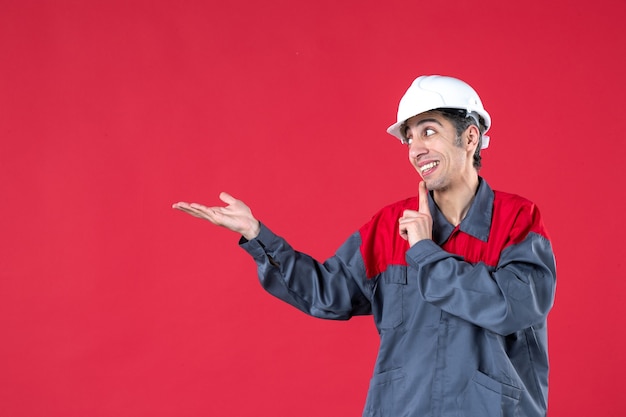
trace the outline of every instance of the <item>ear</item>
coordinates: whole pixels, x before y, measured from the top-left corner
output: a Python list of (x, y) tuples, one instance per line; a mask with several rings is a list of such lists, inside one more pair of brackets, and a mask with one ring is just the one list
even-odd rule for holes
[(466, 130), (464, 136), (463, 135), (464, 140), (464, 144), (467, 150), (473, 153), (478, 145), (480, 134), (478, 127), (474, 125), (470, 125)]

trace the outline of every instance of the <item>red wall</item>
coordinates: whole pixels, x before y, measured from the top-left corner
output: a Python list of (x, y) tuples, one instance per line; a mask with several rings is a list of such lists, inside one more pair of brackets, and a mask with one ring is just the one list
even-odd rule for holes
[(406, 160), (406, 150), (384, 131), (394, 120), (397, 101), (416, 75), (438, 73), (460, 77), (476, 87), (493, 118), (492, 146), (484, 152), (483, 174), (494, 188), (522, 194), (539, 204), (552, 236), (559, 267), (557, 301), (550, 318), (551, 376), (550, 417), (624, 416), (623, 386), (626, 312), (624, 273), (624, 164), (623, 105), (626, 89), (624, 59), (626, 3), (622, 0), (588, 2), (418, 1), (138, 1), (0, 0), (0, 415), (13, 417), (134, 416), (360, 416), (377, 348), (377, 336), (371, 317), (336, 323), (310, 318), (265, 294), (257, 283), (254, 263), (237, 245), (236, 235), (171, 209), (171, 203), (184, 199), (218, 205), (217, 193), (225, 190), (249, 203), (258, 217), (299, 249), (324, 259), (381, 206), (416, 193), (418, 178)]

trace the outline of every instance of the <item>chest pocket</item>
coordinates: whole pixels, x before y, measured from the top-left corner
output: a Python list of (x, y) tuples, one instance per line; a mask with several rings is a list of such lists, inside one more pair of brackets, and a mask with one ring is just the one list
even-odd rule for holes
[(398, 327), (403, 324), (405, 313), (405, 293), (407, 285), (407, 268), (403, 266), (390, 266), (379, 278), (374, 294), (373, 310), (373, 314), (379, 329), (393, 329)]

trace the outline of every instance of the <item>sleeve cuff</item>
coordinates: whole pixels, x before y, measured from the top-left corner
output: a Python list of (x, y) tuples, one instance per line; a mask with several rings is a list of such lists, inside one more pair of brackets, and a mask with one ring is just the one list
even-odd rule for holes
[(276, 241), (281, 239), (268, 228), (264, 224), (260, 222), (260, 232), (256, 238), (248, 240), (242, 236), (239, 241), (239, 246), (255, 258), (265, 258), (267, 253), (271, 252), (272, 248), (276, 246)]
[(406, 253), (406, 259), (407, 263), (415, 267), (418, 267), (430, 258), (441, 252), (442, 250), (435, 242), (429, 239), (425, 239), (418, 242), (410, 248)]

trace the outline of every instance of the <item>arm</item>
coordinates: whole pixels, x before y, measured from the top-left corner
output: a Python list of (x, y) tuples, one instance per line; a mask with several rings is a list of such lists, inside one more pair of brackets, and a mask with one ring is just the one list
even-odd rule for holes
[(462, 257), (447, 252), (432, 241), (432, 218), (428, 208), (427, 191), (423, 181), (419, 189), (419, 211), (406, 210), (399, 221), (401, 237), (409, 241), (410, 247), (405, 257), (412, 273), (416, 273), (419, 289), (425, 300), (447, 312), (474, 324), (502, 335), (506, 335), (544, 321), (554, 301), (556, 271), (555, 260), (549, 240), (538, 231), (543, 230), (542, 222), (538, 211), (531, 205), (523, 207), (509, 231), (509, 244), (501, 253), (495, 268), (482, 262), (472, 263), (464, 261)]
[(363, 291), (367, 292), (369, 281), (364, 279), (365, 269), (360, 253), (360, 236), (356, 233), (337, 251), (335, 255), (322, 264), (307, 255), (293, 250), (285, 240), (275, 235), (255, 218), (247, 205), (226, 193), (220, 193), (220, 199), (229, 205), (225, 207), (207, 207), (201, 204), (180, 202), (173, 205), (173, 207), (196, 217), (207, 220), (214, 224), (227, 228), (242, 235), (241, 247), (252, 255), (258, 266), (258, 273), (262, 286), (270, 293), (312, 316), (330, 319), (347, 319), (354, 315), (370, 314), (369, 300)]
[(416, 271), (419, 288), (425, 300), (447, 312), (479, 326), (502, 335), (507, 335), (538, 323), (544, 320), (552, 306), (555, 292), (556, 266), (550, 242), (542, 235), (530, 232), (518, 243), (509, 246), (502, 251), (498, 264), (494, 269), (481, 262), (472, 264), (455, 255), (449, 253), (438, 246), (431, 240), (422, 240), (407, 251), (406, 258), (410, 266)]
[(370, 293), (369, 280), (365, 280), (365, 268), (360, 253), (360, 236), (355, 232), (339, 249), (334, 256), (322, 263), (303, 253), (296, 251), (282, 238), (274, 234), (262, 224), (261, 230), (256, 239), (241, 242), (242, 248), (252, 255), (258, 266), (258, 273), (261, 284), (269, 293), (312, 316), (327, 319), (345, 320), (355, 315), (371, 314), (370, 300), (365, 294)]

